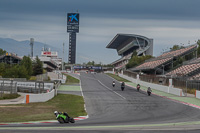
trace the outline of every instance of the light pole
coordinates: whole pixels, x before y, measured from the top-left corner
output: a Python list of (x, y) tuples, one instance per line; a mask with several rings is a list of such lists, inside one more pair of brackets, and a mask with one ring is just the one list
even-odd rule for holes
[(64, 42), (63, 45), (63, 52), (62, 65), (62, 72), (64, 68)]

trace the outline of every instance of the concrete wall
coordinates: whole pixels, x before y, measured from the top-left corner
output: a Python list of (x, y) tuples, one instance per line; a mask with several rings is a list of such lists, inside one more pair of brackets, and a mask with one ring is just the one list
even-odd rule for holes
[[(32, 82), (17, 82), (17, 87), (22, 87), (31, 88), (35, 88), (35, 82), (34, 81)], [(52, 90), (54, 86), (54, 83), (44, 83), (44, 89), (47, 90)], [(37, 88), (39, 88), (39, 83), (37, 83)]]
[(38, 94), (26, 94), (25, 101), (26, 103), (41, 102), (45, 102), (53, 98), (54, 97), (56, 92), (54, 88), (51, 92)]
[(125, 75), (119, 74), (119, 76), (128, 80), (134, 83), (139, 84), (146, 87), (151, 87), (153, 89), (161, 91), (172, 94), (179, 96), (184, 96), (184, 92), (183, 94), (182, 89), (177, 88), (173, 88), (172, 84), (171, 86), (165, 86), (157, 84), (146, 82), (132, 78), (133, 77), (129, 77)]
[(200, 91), (196, 90), (196, 95), (195, 93), (196, 98), (200, 99)]

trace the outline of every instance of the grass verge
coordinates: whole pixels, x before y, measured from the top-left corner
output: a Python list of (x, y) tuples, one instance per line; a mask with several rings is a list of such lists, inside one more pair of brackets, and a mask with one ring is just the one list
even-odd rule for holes
[(66, 76), (67, 76), (66, 82), (65, 85), (78, 84), (79, 82), (79, 80), (67, 74), (63, 74)]
[(131, 82), (127, 80), (123, 78), (122, 78), (117, 75), (109, 73), (106, 73), (106, 74), (115, 79), (122, 82)]
[(3, 94), (2, 98), (0, 94), (0, 100), (10, 99), (14, 99), (19, 97), (21, 95), (17, 94)]
[(66, 94), (58, 94), (57, 96), (50, 100), (46, 102), (42, 103), (32, 103), (26, 104), (12, 105), (0, 106), (0, 123), (5, 122), (24, 122), (31, 121), (50, 120), (54, 120), (55, 118), (54, 111), (56, 110), (60, 112), (66, 112), (72, 117), (83, 116), (87, 115), (87, 114), (84, 109), (84, 101), (83, 97), (74, 95)]

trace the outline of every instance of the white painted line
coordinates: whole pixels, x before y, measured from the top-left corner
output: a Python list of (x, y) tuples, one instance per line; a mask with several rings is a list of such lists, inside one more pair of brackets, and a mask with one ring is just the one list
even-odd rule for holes
[[(85, 102), (85, 100), (84, 95), (82, 90), (82, 86), (81, 75), (80, 76), (80, 80), (79, 78), (80, 82), (80, 86), (81, 94), (84, 100), (84, 104)], [(87, 112), (85, 103), (84, 106), (84, 110)], [(89, 115), (87, 115), (87, 118), (89, 118)]]
[(124, 99), (127, 99), (121, 95), (108, 87), (98, 80), (99, 83), (109, 90), (113, 92), (117, 95)]

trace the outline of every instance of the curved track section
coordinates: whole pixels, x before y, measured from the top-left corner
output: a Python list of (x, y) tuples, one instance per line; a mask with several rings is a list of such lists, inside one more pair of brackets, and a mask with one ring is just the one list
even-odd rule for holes
[(82, 73), (81, 76), (82, 86), (83, 92), (85, 99), (87, 111), (88, 111), (89, 119), (82, 123), (99, 124), (153, 124), (182, 122), (193, 121), (200, 121), (200, 110), (195, 108), (190, 107), (182, 104), (171, 101), (172, 100), (162, 98), (154, 95), (150, 96), (143, 92), (137, 92), (136, 89), (126, 86), (125, 91), (121, 91), (119, 82), (117, 82), (115, 87), (112, 87), (112, 83), (113, 79), (103, 74), (88, 74)]
[[(38, 130), (43, 130), (43, 132), (50, 132), (50, 130), (60, 130), (64, 131), (68, 130), (93, 130), (107, 130), (111, 131), (122, 130), (146, 130), (159, 130), (161, 129), (166, 130), (170, 129), (174, 130), (195, 129), (199, 129), (200, 121), (200, 110), (183, 104), (179, 103), (154, 95), (149, 96), (144, 92), (137, 92), (136, 89), (126, 86), (124, 91), (121, 91), (120, 87), (120, 83), (116, 81), (116, 86), (112, 88), (112, 83), (113, 79), (108, 76), (104, 74), (91, 74), (81, 73), (80, 77), (83, 95), (85, 100), (86, 108), (89, 118), (82, 121), (78, 121), (74, 124), (65, 124), (53, 123), (25, 125), (0, 126), (0, 131), (19, 130), (27, 130), (31, 132)], [(196, 133), (200, 130), (195, 130)], [(176, 127), (174, 123), (176, 123)]]

